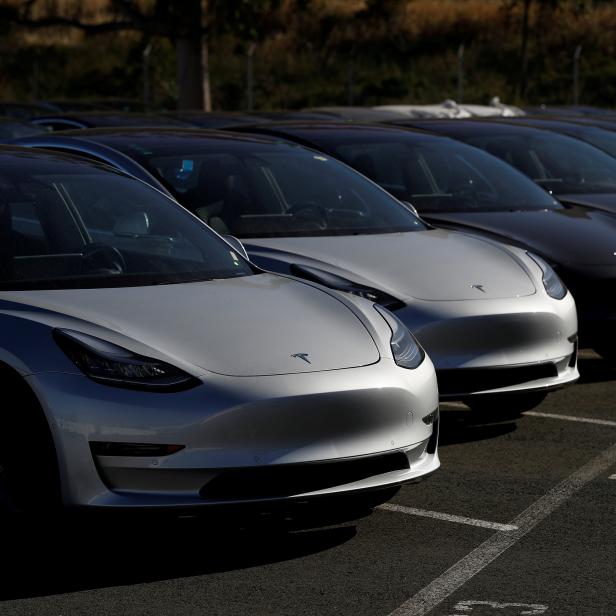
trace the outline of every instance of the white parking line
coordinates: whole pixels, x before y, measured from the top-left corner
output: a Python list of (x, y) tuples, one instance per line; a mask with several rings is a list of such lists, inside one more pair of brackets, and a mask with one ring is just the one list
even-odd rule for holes
[(467, 555), (417, 593), (393, 612), (389, 616), (422, 616), (436, 607), (516, 543), (587, 484), (616, 464), (616, 443), (594, 458), (532, 504), (511, 522), (519, 527), (509, 532), (498, 531)]
[(462, 616), (473, 612), (475, 606), (484, 607), (489, 607), (498, 610), (507, 610), (507, 613), (511, 613), (509, 608), (515, 608), (519, 616), (536, 616), (545, 613), (548, 609), (548, 605), (538, 604), (512, 603), (507, 603), (488, 601), (465, 600), (458, 603), (454, 608), (458, 613), (450, 616)]
[(470, 525), (500, 531), (510, 531), (517, 530), (517, 526), (508, 524), (504, 524), (476, 519), (454, 515), (433, 511), (424, 510), (395, 504), (388, 503), (380, 506), (379, 509), (411, 515), (426, 517), (462, 524)]
[(607, 420), (583, 417), (578, 417), (566, 415), (546, 413), (532, 411), (528, 411), (522, 414), (528, 416), (537, 417), (561, 420), (574, 422), (585, 423), (608, 426), (612, 427), (616, 427), (616, 421)]

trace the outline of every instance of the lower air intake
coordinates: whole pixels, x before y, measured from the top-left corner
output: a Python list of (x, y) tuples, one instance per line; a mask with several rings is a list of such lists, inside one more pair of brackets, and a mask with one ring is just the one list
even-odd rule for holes
[(241, 500), (286, 497), (325, 489), (358, 481), (388, 472), (409, 469), (408, 457), (402, 452), (395, 453), (329, 462), (319, 462), (299, 464), (289, 464), (255, 468), (240, 468), (224, 470), (201, 489), (200, 494), (203, 498), (219, 500)]
[(437, 378), (440, 395), (446, 395), (483, 391), (516, 385), (545, 378), (556, 377), (558, 373), (556, 365), (551, 362), (531, 365), (501, 368), (474, 368), (437, 371)]

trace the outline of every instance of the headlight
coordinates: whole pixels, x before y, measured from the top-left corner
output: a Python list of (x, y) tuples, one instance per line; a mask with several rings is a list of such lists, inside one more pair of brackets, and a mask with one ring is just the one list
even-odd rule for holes
[(291, 273), (295, 276), (318, 283), (333, 289), (354, 294), (386, 307), (391, 310), (403, 307), (403, 302), (382, 291), (356, 283), (344, 278), (319, 269), (304, 265), (292, 264), (290, 268)]
[(56, 329), (53, 333), (55, 341), (79, 369), (87, 376), (97, 382), (112, 386), (154, 391), (169, 392), (187, 389), (200, 384), (199, 380), (177, 368), (162, 361), (138, 355), (126, 349), (93, 336), (70, 330)]
[(543, 273), (542, 278), (543, 284), (548, 295), (555, 299), (561, 299), (565, 297), (567, 293), (567, 288), (551, 266), (545, 261), (545, 260), (531, 252), (527, 252), (527, 255), (539, 266)]
[(380, 306), (375, 304), (374, 308), (380, 313), (388, 324), (392, 332), (392, 335), (390, 343), (393, 356), (396, 364), (404, 368), (413, 369), (418, 367), (423, 361), (425, 357), (425, 353), (417, 341), (405, 325), (393, 314)]

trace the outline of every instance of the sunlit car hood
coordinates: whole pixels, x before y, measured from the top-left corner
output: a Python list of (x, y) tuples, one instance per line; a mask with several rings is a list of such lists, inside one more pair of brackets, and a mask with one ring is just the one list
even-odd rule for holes
[(382, 290), (401, 300), (419, 299), (431, 301), (493, 299), (532, 295), (536, 290), (528, 274), (508, 251), (490, 242), (459, 233), (436, 229), (417, 232), (343, 236), (252, 239), (243, 241), (256, 264), (276, 269), (276, 262), (305, 264), (326, 270), (353, 281)]
[(570, 206), (562, 209), (551, 211), (477, 212), (427, 214), (426, 218), (436, 224), (455, 224), (498, 235), (515, 243), (523, 245), (540, 254), (555, 264), (579, 266), (588, 265), (616, 265), (616, 218), (608, 214), (579, 207)]
[[(348, 368), (376, 363), (380, 358), (375, 342), (357, 316), (338, 299), (316, 288), (283, 277), (263, 274), (245, 277), (196, 283), (120, 288), (1, 292), (0, 298), (40, 309), (29, 318), (50, 322), (48, 310), (62, 318), (61, 327), (67, 327), (63, 314), (78, 320), (72, 327), (84, 331), (83, 322), (101, 326), (161, 352), (168, 359), (178, 358), (201, 370), (236, 376), (287, 374)], [(307, 354), (306, 360), (294, 354)]]

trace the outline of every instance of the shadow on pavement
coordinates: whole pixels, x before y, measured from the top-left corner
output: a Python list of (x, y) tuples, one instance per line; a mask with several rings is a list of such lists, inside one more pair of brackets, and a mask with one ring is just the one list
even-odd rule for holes
[(10, 543), (3, 540), (3, 558), (5, 569), (0, 594), (0, 600), (19, 599), (113, 586), (135, 584), (239, 569), (293, 559), (333, 548), (355, 537), (356, 529), (353, 525), (302, 531), (276, 531), (274, 527), (256, 526), (250, 529), (228, 527), (222, 528), (204, 518), (130, 519), (103, 522), (99, 517), (91, 519), (63, 520), (60, 524), (38, 525), (34, 522), (10, 522), (11, 526), (4, 528), (5, 537), (11, 537)]
[(597, 356), (586, 358), (580, 357), (578, 360), (578, 367), (580, 374), (580, 378), (579, 383), (584, 383), (588, 384), (612, 381), (616, 380), (616, 365)]
[(439, 442), (439, 447), (450, 445), (483, 440), (499, 437), (512, 432), (518, 428), (514, 420), (500, 418), (496, 412), (492, 416), (474, 413), (469, 410), (442, 410), (441, 415)]

